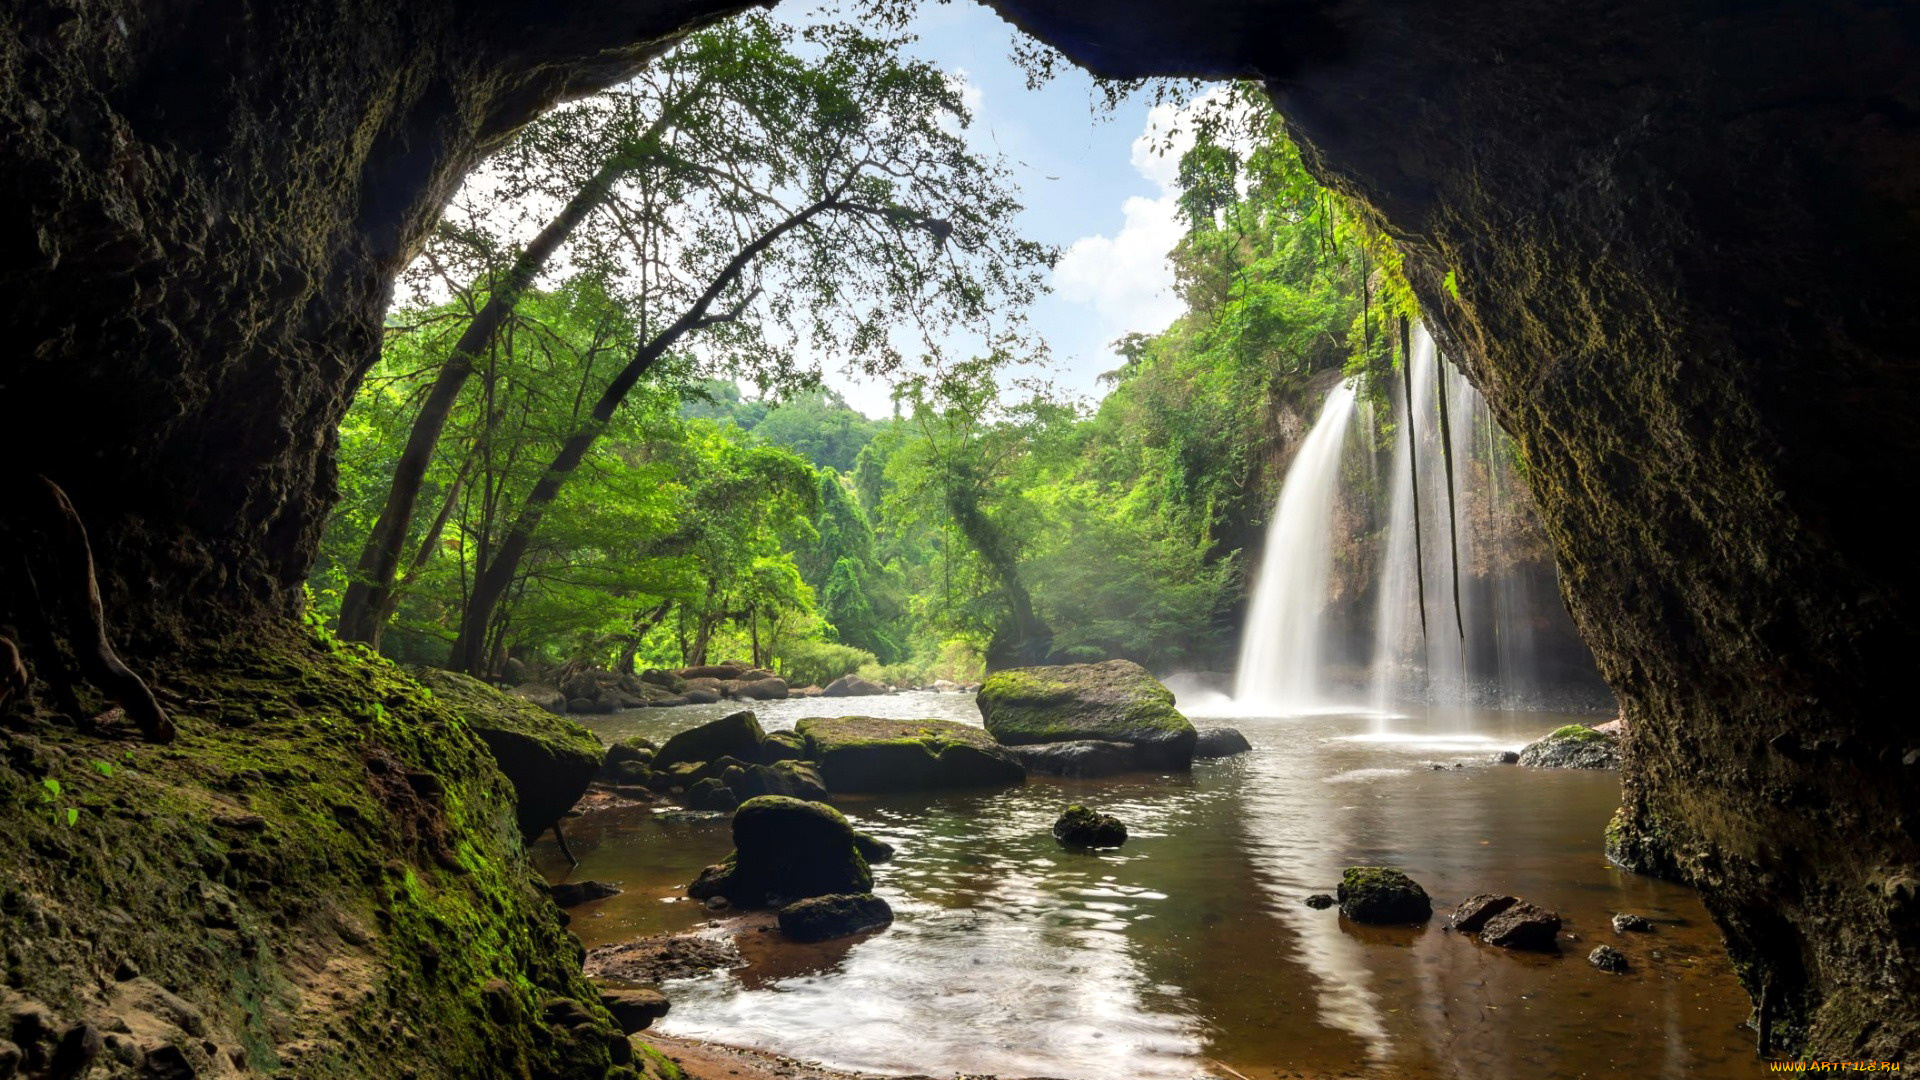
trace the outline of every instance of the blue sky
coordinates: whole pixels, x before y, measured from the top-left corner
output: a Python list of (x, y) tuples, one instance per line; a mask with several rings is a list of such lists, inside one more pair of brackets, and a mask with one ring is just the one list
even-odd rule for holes
[[(911, 30), (920, 40), (911, 50), (964, 81), (975, 118), (970, 133), (978, 150), (1002, 154), (1011, 168), (1026, 207), (1020, 225), (1030, 238), (1062, 248), (1063, 256), (1052, 277), (1053, 290), (1029, 313), (1034, 330), (1050, 344), (1053, 378), (1060, 390), (1096, 399), (1102, 391), (1095, 377), (1119, 364), (1109, 345), (1125, 332), (1162, 330), (1180, 311), (1164, 256), (1179, 237), (1169, 190), (1176, 162), (1150, 153), (1142, 137), (1151, 121), (1166, 126), (1176, 115), (1170, 106), (1152, 109), (1141, 94), (1107, 111), (1090, 77), (1070, 67), (1037, 91), (1026, 88), (1026, 74), (1008, 59), (1016, 30), (988, 8), (965, 0), (923, 3)], [(849, 377), (828, 367), (827, 380), (857, 408), (875, 417), (891, 413), (888, 385)], [(800, 20), (808, 8), (782, 8), (777, 14)]]

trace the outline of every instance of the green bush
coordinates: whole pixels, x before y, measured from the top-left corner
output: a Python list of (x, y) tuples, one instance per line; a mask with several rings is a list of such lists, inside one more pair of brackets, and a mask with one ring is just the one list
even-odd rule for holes
[(876, 655), (863, 649), (824, 641), (806, 640), (783, 646), (777, 659), (778, 670), (791, 686), (809, 685), (824, 686), (838, 678), (877, 663)]

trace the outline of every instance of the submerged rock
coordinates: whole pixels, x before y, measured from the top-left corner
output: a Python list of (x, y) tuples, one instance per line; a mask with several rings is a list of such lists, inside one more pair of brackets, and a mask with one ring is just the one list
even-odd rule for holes
[(1484, 923), (1480, 933), (1481, 940), (1487, 944), (1504, 948), (1539, 951), (1556, 951), (1561, 919), (1557, 914), (1524, 901), (1518, 901)]
[(1113, 816), (1099, 813), (1081, 805), (1070, 805), (1052, 826), (1052, 835), (1065, 846), (1080, 848), (1111, 848), (1123, 845), (1128, 837), (1125, 825)]
[(1424, 888), (1399, 870), (1385, 867), (1349, 867), (1344, 872), (1336, 893), (1342, 914), (1357, 922), (1383, 924), (1422, 922), (1431, 917), (1431, 902)]
[(1077, 740), (1026, 746), (1006, 747), (1007, 751), (1031, 773), (1074, 778), (1096, 778), (1116, 775), (1139, 769), (1136, 748), (1128, 744), (1101, 740)]
[(666, 770), (677, 764), (689, 762), (702, 763), (711, 762), (723, 757), (733, 757), (744, 762), (757, 760), (764, 734), (754, 714), (750, 712), (739, 712), (678, 733), (667, 740), (654, 756), (653, 767), (657, 770)]
[(1614, 915), (1611, 921), (1612, 927), (1616, 933), (1639, 932), (1651, 932), (1654, 928), (1653, 923), (1644, 916), (1628, 913), (1619, 913)]
[(1312, 894), (1305, 899), (1306, 905), (1317, 910), (1322, 910), (1332, 907), (1336, 902), (1334, 897), (1328, 894)]
[(735, 813), (731, 827), (736, 850), (722, 863), (706, 868), (686, 891), (697, 900), (720, 894), (742, 907), (763, 906), (773, 897), (796, 899), (839, 893), (870, 892), (873, 878), (855, 846), (852, 827), (838, 811), (823, 804), (779, 796), (762, 796), (744, 802)]
[(873, 696), (885, 695), (889, 692), (886, 687), (853, 675), (847, 675), (833, 681), (821, 692), (824, 697)]
[(1225, 726), (1208, 726), (1198, 728), (1193, 756), (1197, 759), (1211, 759), (1228, 757), (1252, 751), (1251, 744), (1238, 729)]
[(1571, 724), (1557, 729), (1542, 739), (1525, 747), (1519, 754), (1518, 763), (1523, 766), (1546, 768), (1615, 769), (1620, 767), (1619, 739), (1580, 724)]
[(1588, 962), (1598, 969), (1611, 973), (1623, 973), (1628, 970), (1629, 965), (1626, 956), (1608, 945), (1599, 945), (1589, 953)]
[(779, 928), (786, 936), (801, 942), (819, 942), (885, 927), (893, 921), (892, 910), (885, 900), (871, 893), (827, 895), (798, 901), (780, 909), (777, 916)]
[(490, 752), (501, 772), (512, 782), (517, 800), (517, 820), (523, 836), (532, 837), (547, 830), (578, 802), (601, 769), (605, 751), (596, 737), (581, 725), (466, 675), (423, 667), (414, 674), (437, 698), (459, 715)]
[(1464, 901), (1457, 907), (1450, 921), (1454, 928), (1467, 933), (1478, 933), (1489, 920), (1520, 902), (1516, 897), (1493, 894), (1479, 894)]
[(1190, 767), (1198, 732), (1175, 707), (1172, 693), (1140, 665), (1123, 659), (1093, 664), (1014, 668), (993, 673), (982, 685), (977, 698), (987, 729), (999, 742), (1011, 746), (1091, 740), (1125, 743), (1134, 747), (1141, 768), (1184, 769)]
[(896, 720), (854, 716), (835, 718), (806, 718), (795, 729), (805, 741), (807, 758), (816, 763), (829, 791), (863, 793), (945, 788), (1017, 785), (1025, 781), (1026, 769), (980, 728), (944, 720)]
[(590, 880), (579, 882), (567, 882), (548, 886), (549, 892), (558, 906), (565, 908), (576, 906), (583, 903), (619, 895), (622, 891), (619, 887), (607, 882)]
[(1490, 761), (1495, 764), (1517, 764), (1521, 758), (1517, 751), (1503, 750), (1495, 753), (1490, 757)]

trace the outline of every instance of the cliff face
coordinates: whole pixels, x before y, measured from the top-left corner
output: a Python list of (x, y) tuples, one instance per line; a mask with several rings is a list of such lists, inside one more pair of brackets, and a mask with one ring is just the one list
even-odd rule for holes
[[(1903, 503), (1915, 454), (1920, 224), (1920, 11), (1906, 3), (1524, 0), (1465, 5), (1333, 0), (998, 0), (1000, 8), (1089, 65), (1111, 74), (1184, 73), (1265, 77), (1323, 177), (1372, 203), (1401, 238), (1438, 332), (1524, 447), (1569, 604), (1633, 723), (1618, 849), (1698, 882), (1756, 996), (1765, 986), (1786, 1033), (1823, 1057), (1899, 1057), (1920, 1043), (1916, 744), (1895, 682), (1915, 648), (1911, 562), (1885, 508)], [(182, 641), (271, 625), (291, 612), (332, 492), (334, 427), (374, 349), (388, 285), (462, 172), (547, 102), (618, 78), (674, 32), (731, 6), (714, 0), (611, 0), (588, 7), (517, 2), (136, 4), (128, 0), (9, 0), (0, 34), (0, 316), (14, 348), (0, 361), (0, 441), (10, 477), (45, 473), (66, 488), (94, 535), (109, 612), (149, 664)], [(0, 560), (0, 627), (36, 618), (18, 558)]]
[(1570, 608), (1632, 721), (1618, 853), (1698, 883), (1756, 1000), (1767, 989), (1776, 1035), (1821, 1056), (1898, 1058), (1920, 1046), (1920, 850), (1914, 839), (1917, 755), (1899, 672), (1915, 650), (1913, 571), (1886, 508), (1908, 493), (1917, 448), (1915, 245), (1920, 233), (1920, 10), (1897, 4), (1507, 2), (1466, 6), (1377, 2), (1078, 6), (1048, 0), (1004, 0), (998, 6), (1099, 70), (1261, 74), (1324, 178), (1374, 205), (1410, 251), (1410, 267), (1448, 353), (1461, 361), (1525, 451)]

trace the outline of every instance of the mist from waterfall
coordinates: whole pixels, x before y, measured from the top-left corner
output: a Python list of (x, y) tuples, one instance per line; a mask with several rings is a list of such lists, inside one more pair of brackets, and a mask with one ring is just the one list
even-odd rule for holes
[(1331, 391), (1319, 417), (1289, 467), (1268, 529), (1236, 672), (1235, 702), (1264, 712), (1297, 713), (1321, 707), (1327, 700), (1322, 660), (1334, 541), (1334, 517), (1348, 430), (1355, 411), (1354, 385), (1344, 382)]
[[(1560, 604), (1507, 442), (1482, 395), (1441, 354), (1423, 326), (1411, 331), (1409, 368), (1395, 371), (1380, 395), (1351, 380), (1334, 388), (1285, 476), (1258, 565), (1235, 678), (1234, 707), (1249, 715), (1286, 715), (1332, 710), (1370, 711), (1383, 718), (1404, 709), (1592, 707), (1608, 699)], [(1375, 397), (1388, 402), (1384, 428), (1375, 427)], [(1350, 449), (1364, 459), (1347, 470)]]

